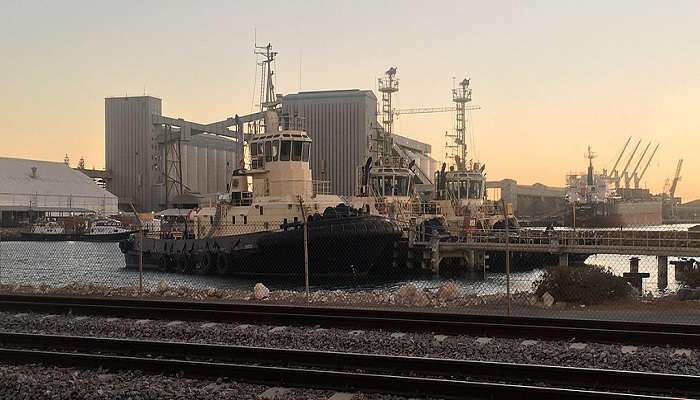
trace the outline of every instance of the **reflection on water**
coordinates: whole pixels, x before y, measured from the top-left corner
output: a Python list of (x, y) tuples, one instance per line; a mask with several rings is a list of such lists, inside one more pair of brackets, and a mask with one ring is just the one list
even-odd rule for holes
[[(73, 283), (92, 284), (114, 287), (134, 287), (138, 285), (138, 271), (126, 269), (124, 259), (116, 243), (60, 242), (1, 242), (0, 247), (0, 284), (15, 284), (63, 286)], [(144, 272), (144, 286), (155, 287), (163, 280), (174, 286), (188, 286), (196, 288), (212, 287), (249, 290), (258, 282), (262, 282), (272, 289), (282, 289), (299, 290), (303, 288), (303, 282), (265, 278), (247, 278), (186, 275), (148, 270)], [(397, 290), (402, 284), (411, 283), (423, 288), (436, 288), (449, 279), (421, 277), (357, 282), (327, 282), (313, 285), (314, 289), (355, 291), (364, 290)], [(461, 286), (465, 294), (487, 294), (506, 293), (506, 277), (504, 273), (487, 273), (485, 280), (450, 279)], [(608, 267), (618, 276), (629, 271), (629, 256), (601, 255), (590, 256), (587, 263)], [(542, 275), (544, 269), (538, 268), (527, 272), (516, 272), (511, 275), (511, 292), (530, 291), (533, 282)], [(651, 277), (644, 280), (645, 292), (659, 293), (657, 289), (657, 262), (655, 257), (641, 257), (639, 271), (650, 273)], [(668, 272), (668, 292), (678, 289), (674, 268), (670, 264)]]

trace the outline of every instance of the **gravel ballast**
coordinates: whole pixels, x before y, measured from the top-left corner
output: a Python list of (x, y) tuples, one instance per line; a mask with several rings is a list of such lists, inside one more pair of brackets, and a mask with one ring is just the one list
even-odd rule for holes
[[(188, 400), (251, 399), (260, 400), (266, 398), (259, 396), (272, 388), (264, 386), (235, 382), (225, 378), (220, 378), (215, 381), (189, 379), (176, 376), (146, 375), (136, 371), (124, 371), (90, 370), (50, 367), (34, 364), (16, 366), (12, 365), (0, 364), (0, 398), (10, 400), (55, 400), (60, 399), (83, 400)], [(283, 395), (274, 397), (275, 400), (328, 400), (337, 392), (297, 388), (285, 388)], [(402, 400), (402, 397), (375, 394), (353, 393), (352, 400)]]
[(582, 367), (700, 375), (700, 360), (698, 351), (681, 351), (677, 348), (653, 347), (639, 347), (633, 352), (622, 351), (623, 344), (616, 345), (593, 343), (577, 343), (562, 341), (537, 341), (518, 339), (494, 338), (490, 340), (469, 336), (445, 336), (428, 333), (404, 333), (385, 331), (360, 331), (349, 329), (323, 329), (316, 327), (283, 327), (229, 323), (185, 322), (161, 320), (141, 320), (60, 315), (30, 314), (1, 312), (0, 317), (0, 326), (3, 331), (32, 333), (179, 341), (330, 351), (434, 357)]

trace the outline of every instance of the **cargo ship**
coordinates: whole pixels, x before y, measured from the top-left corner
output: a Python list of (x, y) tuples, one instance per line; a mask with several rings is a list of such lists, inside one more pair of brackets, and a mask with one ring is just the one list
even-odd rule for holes
[(568, 175), (567, 180), (567, 193), (566, 198), (570, 206), (565, 214), (564, 220), (565, 226), (588, 228), (617, 228), (639, 226), (662, 225), (662, 200), (657, 196), (652, 195), (648, 189), (636, 188), (619, 188), (619, 181), (613, 176), (608, 175), (606, 171), (602, 173), (595, 173), (592, 160), (596, 157), (589, 146), (587, 157), (589, 161), (587, 174), (575, 175)]

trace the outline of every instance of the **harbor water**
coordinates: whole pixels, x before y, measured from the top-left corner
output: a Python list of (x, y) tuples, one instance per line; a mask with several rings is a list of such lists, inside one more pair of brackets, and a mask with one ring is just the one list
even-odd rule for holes
[[(72, 284), (91, 284), (110, 287), (138, 287), (139, 271), (125, 268), (124, 258), (116, 243), (64, 242), (12, 242), (0, 242), (0, 284), (61, 287)], [(310, 277), (313, 290), (342, 290), (346, 291), (379, 290), (393, 291), (410, 282), (420, 288), (436, 288), (448, 280), (457, 283), (465, 294), (487, 295), (505, 293), (507, 280), (505, 273), (487, 272), (485, 279), (473, 280), (462, 278), (423, 277), (419, 278), (394, 278), (353, 281), (314, 283), (314, 276)], [(256, 282), (262, 282), (272, 289), (303, 290), (303, 282), (274, 279), (266, 277), (249, 278), (188, 275), (150, 270), (145, 270), (143, 275), (145, 287), (156, 287), (163, 281), (172, 286), (185, 286), (195, 288), (252, 289)], [(644, 280), (644, 291), (658, 295), (676, 290), (679, 285), (675, 278), (675, 268), (670, 264), (668, 271), (668, 287), (661, 291), (657, 288), (657, 257), (640, 257), (639, 272), (648, 272), (651, 276)], [(601, 266), (620, 276), (629, 270), (630, 255), (597, 254), (588, 258), (587, 264)], [(511, 273), (511, 292), (525, 292), (532, 290), (532, 284), (544, 273), (545, 265), (535, 265), (532, 270)], [(677, 226), (681, 229), (688, 229), (684, 226)], [(669, 261), (675, 260), (670, 256)]]

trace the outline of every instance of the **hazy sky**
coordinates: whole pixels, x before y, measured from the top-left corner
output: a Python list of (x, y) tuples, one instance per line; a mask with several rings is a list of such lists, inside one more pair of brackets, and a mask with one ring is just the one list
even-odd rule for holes
[[(53, 1), (40, 2), (0, 0), (0, 117), (1, 129), (0, 155), (61, 161), (67, 152), (75, 163), (82, 155), (90, 166), (104, 166), (104, 97), (147, 94), (162, 98), (165, 115), (206, 122), (251, 111), (256, 63), (251, 51), (255, 29), (260, 43), (271, 42), (280, 53), (277, 65), (277, 92), (286, 93), (302, 90), (354, 88), (375, 89), (376, 79), (390, 66), (397, 66), (401, 81), (397, 104), (400, 108), (451, 106), (452, 78), (471, 77), (474, 103), (483, 107), (473, 113), (476, 157), (487, 164), (489, 179), (512, 177), (521, 182), (563, 185), (566, 172), (585, 170), (584, 154), (588, 144), (598, 153), (597, 168), (609, 167), (629, 135), (662, 144), (643, 182), (654, 191), (661, 191), (665, 179), (673, 174), (678, 157), (686, 159), (679, 193), (688, 200), (700, 197), (700, 22), (700, 1), (429, 1), (223, 1), (219, 2)], [(433, 156), (440, 161), (444, 154), (444, 132), (454, 127), (450, 113), (400, 117), (398, 133), (433, 144)]]

